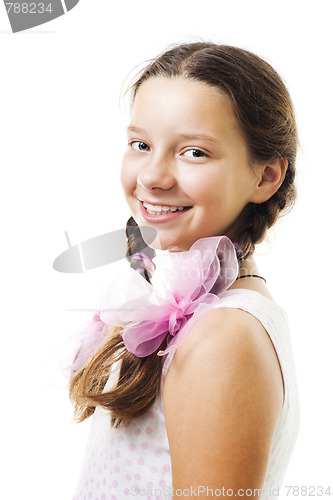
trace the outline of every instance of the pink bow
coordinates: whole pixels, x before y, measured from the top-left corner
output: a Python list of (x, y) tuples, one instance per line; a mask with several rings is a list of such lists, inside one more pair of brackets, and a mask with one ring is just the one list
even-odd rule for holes
[(139, 357), (144, 357), (156, 351), (163, 340), (167, 335), (167, 348), (163, 351), (159, 351), (157, 355), (164, 355), (176, 349), (184, 340), (197, 320), (205, 313), (216, 305), (224, 292), (235, 281), (238, 271), (238, 263), (234, 246), (226, 236), (204, 238), (197, 240), (188, 251), (168, 253), (154, 258), (156, 268), (150, 284), (135, 272), (128, 274), (123, 283), (119, 283), (120, 289), (126, 293), (119, 293), (118, 286), (112, 285), (106, 293), (100, 316), (102, 321), (107, 324), (124, 327), (122, 334), (125, 345), (128, 351)]
[(138, 357), (144, 357), (156, 351), (166, 336), (168, 345), (165, 350), (156, 353), (161, 356), (177, 349), (190, 332), (195, 322), (218, 303), (220, 298), (236, 279), (238, 272), (238, 261), (233, 243), (225, 235), (198, 239), (188, 251), (167, 253), (153, 257), (156, 267), (150, 283), (132, 268), (120, 271), (113, 277), (112, 284), (107, 290), (99, 313), (87, 327), (77, 333), (77, 348), (74, 355), (73, 367), (66, 367), (74, 373), (93, 351), (102, 340), (104, 324), (123, 327), (122, 336), (127, 350)]

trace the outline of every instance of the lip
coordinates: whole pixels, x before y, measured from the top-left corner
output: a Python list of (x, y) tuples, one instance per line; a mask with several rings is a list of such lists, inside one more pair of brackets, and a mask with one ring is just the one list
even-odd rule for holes
[[(143, 218), (149, 222), (154, 222), (161, 223), (171, 221), (175, 219), (180, 217), (189, 211), (192, 207), (188, 207), (187, 209), (183, 209), (182, 211), (178, 211), (160, 215), (149, 214), (143, 205), (143, 201), (139, 200), (140, 204), (140, 211)], [(163, 205), (166, 206), (177, 206), (175, 205)]]

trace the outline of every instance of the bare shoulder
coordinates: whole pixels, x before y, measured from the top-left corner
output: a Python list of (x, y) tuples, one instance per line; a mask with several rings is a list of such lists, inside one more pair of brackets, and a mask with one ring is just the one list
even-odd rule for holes
[(268, 359), (269, 366), (272, 362), (278, 362), (275, 350), (268, 334), (260, 322), (251, 314), (237, 308), (225, 307), (219, 307), (210, 311), (199, 320), (194, 326), (192, 330), (181, 346), (176, 351), (173, 362), (173, 366), (179, 365), (188, 370), (200, 360), (207, 359), (211, 365), (216, 364), (218, 368), (224, 371), (221, 365), (222, 358), (226, 358), (224, 362), (230, 364), (238, 363), (238, 361), (244, 361), (249, 357), (253, 363), (255, 359), (261, 359), (261, 363)]
[(205, 482), (211, 487), (220, 487), (220, 478), (224, 476), (226, 488), (260, 488), (264, 479), (273, 436), (283, 403), (283, 384), (279, 365), (274, 348), (267, 333), (259, 322), (251, 315), (241, 310), (230, 308), (218, 308), (209, 312), (195, 324), (190, 334), (176, 352), (167, 374), (163, 389), (163, 400), (170, 447), (174, 487), (183, 488), (191, 486), (193, 482)]

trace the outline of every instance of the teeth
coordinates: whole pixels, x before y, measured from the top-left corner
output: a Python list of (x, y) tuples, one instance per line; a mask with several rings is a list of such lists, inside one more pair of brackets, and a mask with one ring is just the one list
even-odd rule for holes
[(184, 207), (175, 207), (177, 206), (171, 207), (167, 206), (151, 205), (145, 202), (143, 202), (143, 206), (146, 208), (148, 213), (151, 214), (160, 214), (174, 212), (178, 210), (180, 211), (184, 209)]

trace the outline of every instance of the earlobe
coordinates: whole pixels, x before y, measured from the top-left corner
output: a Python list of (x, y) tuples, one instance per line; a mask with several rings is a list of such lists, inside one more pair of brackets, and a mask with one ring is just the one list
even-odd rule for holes
[(254, 203), (262, 203), (266, 201), (271, 198), (280, 187), (285, 177), (288, 166), (288, 160), (285, 158), (278, 158), (266, 164), (261, 167), (261, 172), (258, 184), (254, 194), (250, 201)]

